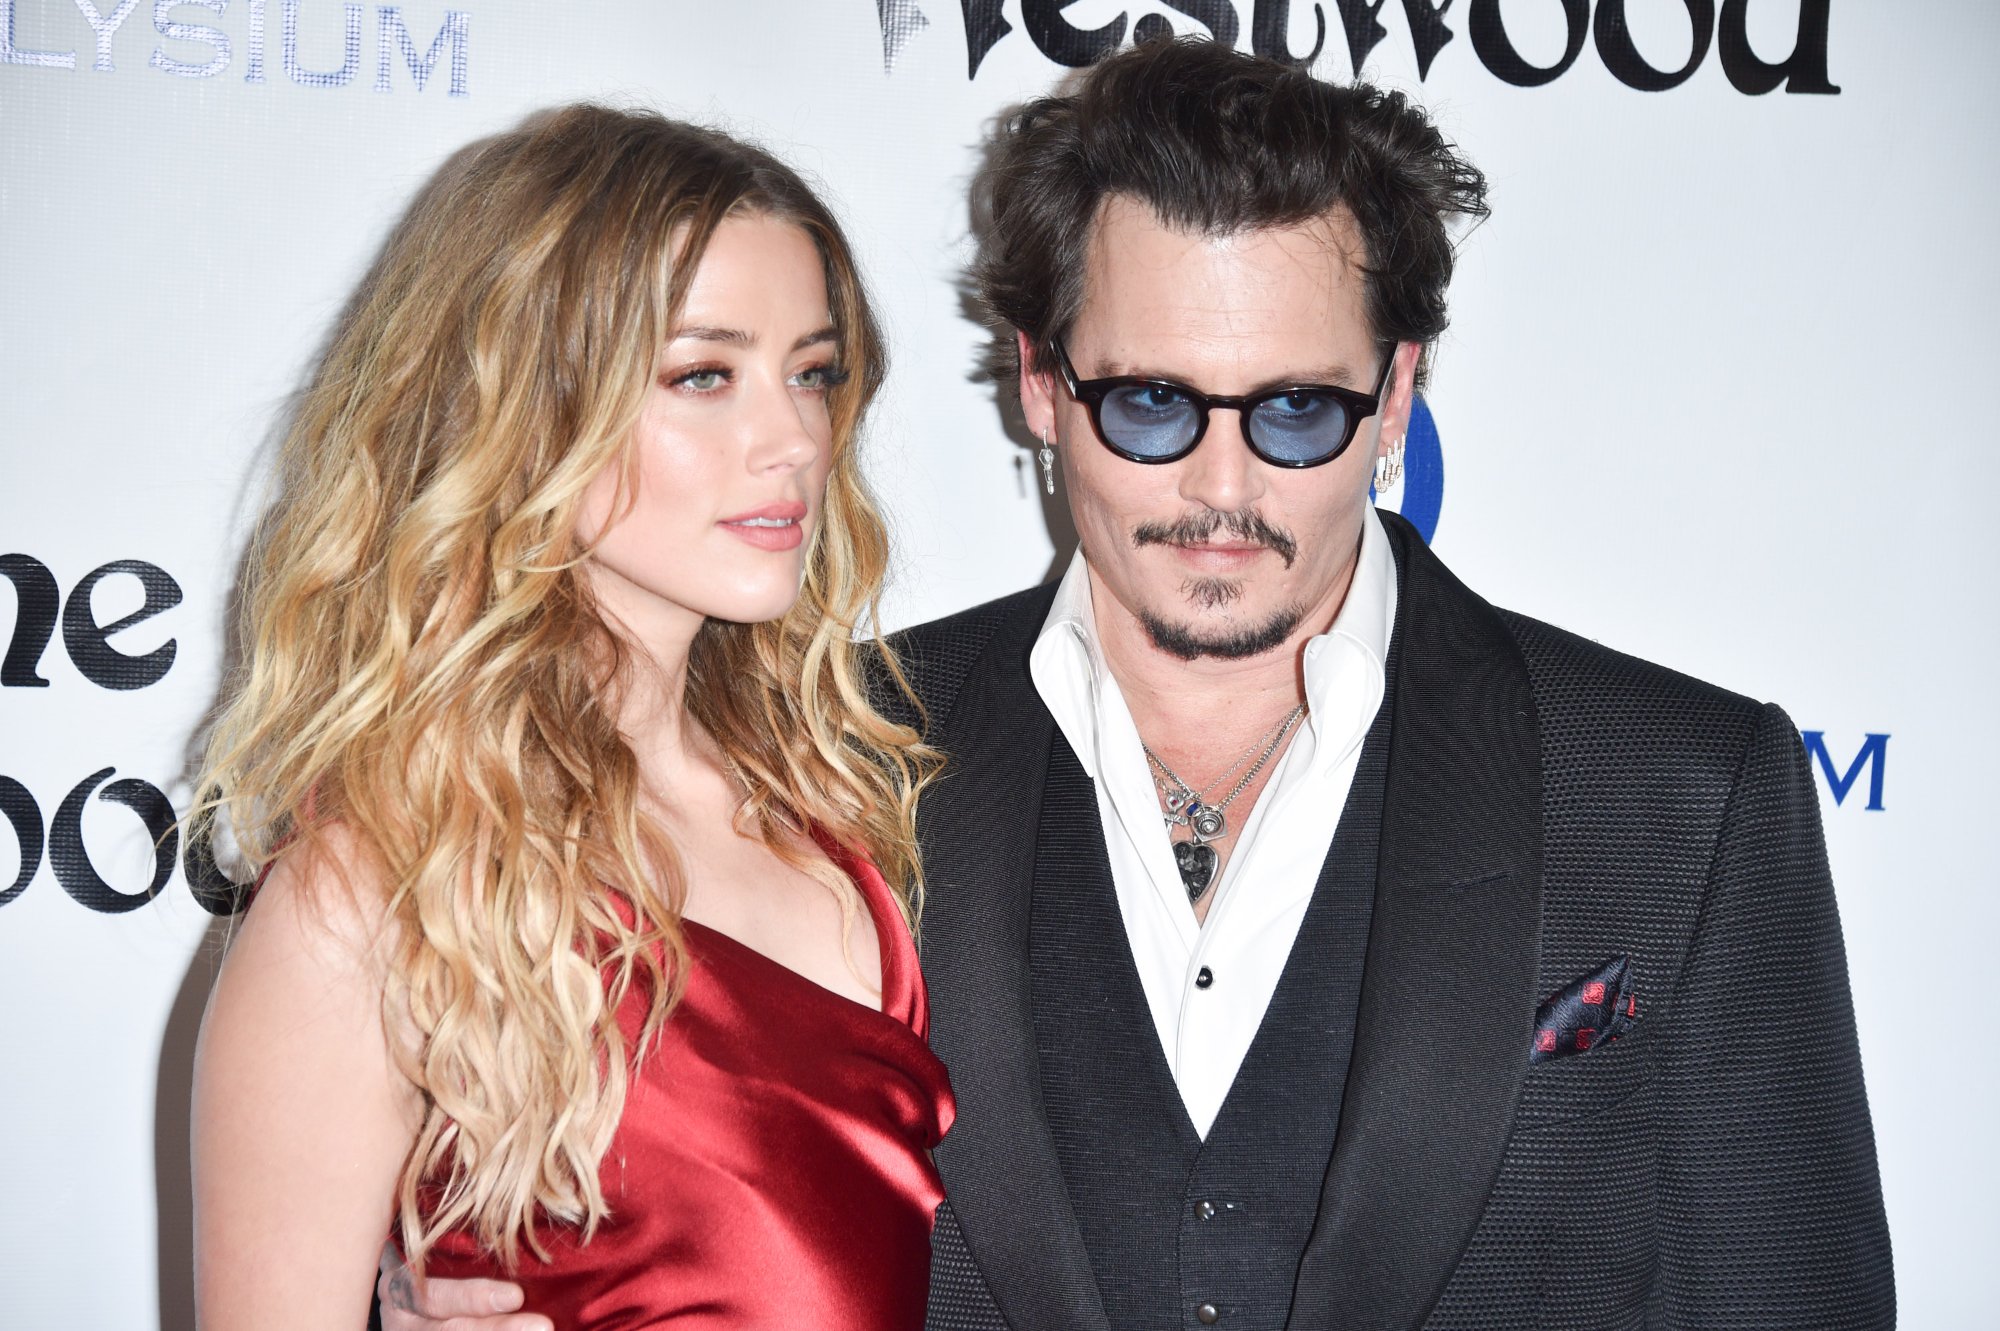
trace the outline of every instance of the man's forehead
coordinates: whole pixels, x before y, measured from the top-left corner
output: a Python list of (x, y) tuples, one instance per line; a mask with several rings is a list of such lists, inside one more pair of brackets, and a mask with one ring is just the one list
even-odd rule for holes
[(1361, 273), (1351, 256), (1357, 235), (1350, 217), (1328, 215), (1294, 226), (1251, 228), (1214, 236), (1166, 224), (1140, 200), (1118, 195), (1104, 206), (1087, 261), (1074, 345), (1078, 371), (1087, 377), (1124, 374), (1157, 375), (1213, 384), (1217, 375), (1290, 378), (1292, 382), (1368, 383), (1374, 379), (1373, 346)]
[(1093, 258), (1114, 258), (1142, 245), (1150, 255), (1167, 256), (1178, 250), (1186, 258), (1203, 249), (1224, 254), (1275, 243), (1284, 252), (1323, 268), (1340, 280), (1358, 280), (1365, 267), (1366, 246), (1357, 219), (1343, 202), (1326, 212), (1298, 221), (1266, 224), (1257, 223), (1213, 229), (1182, 224), (1160, 214), (1145, 200), (1130, 193), (1111, 193), (1102, 200), (1092, 221), (1089, 249)]

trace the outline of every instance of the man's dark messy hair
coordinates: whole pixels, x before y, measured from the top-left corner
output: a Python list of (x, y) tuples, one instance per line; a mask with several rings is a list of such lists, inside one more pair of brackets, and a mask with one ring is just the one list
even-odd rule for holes
[(1165, 224), (1207, 237), (1295, 225), (1345, 209), (1359, 226), (1367, 313), (1379, 347), (1412, 340), (1428, 348), (1447, 326), (1446, 293), (1454, 262), (1451, 224), (1487, 215), (1485, 179), (1407, 97), (1362, 83), (1330, 85), (1301, 70), (1199, 38), (1153, 40), (1109, 57), (1076, 76), (1060, 95), (1034, 100), (1002, 119), (975, 187), (974, 211), (979, 244), (972, 274), (982, 301), (998, 324), (992, 369), (1009, 381), (1018, 369), (1011, 330), (1027, 333), (1038, 368), (1050, 339), (1067, 336), (1082, 305), (1085, 255), (1101, 205), (1112, 194), (1142, 200)]

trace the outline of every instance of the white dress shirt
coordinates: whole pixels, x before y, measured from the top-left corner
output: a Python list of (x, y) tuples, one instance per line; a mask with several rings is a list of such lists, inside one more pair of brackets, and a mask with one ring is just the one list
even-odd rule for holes
[[(1197, 921), (1175, 862), (1155, 783), (1122, 692), (1105, 663), (1093, 616), (1089, 577), (1081, 551), (1072, 560), (1030, 656), (1030, 678), (1095, 787), (1118, 905), (1160, 1042), (1193, 1125), (1205, 1138), (1260, 1025), (1302, 923), (1356, 770), (1363, 740), (1383, 701), (1386, 660), (1397, 601), (1396, 573), (1385, 533), (1372, 507), (1366, 510), (1352, 585), (1329, 631), (1308, 641), (1302, 666), (1308, 711), (1223, 865), (1204, 925)], [(1195, 983), (1204, 970), (1212, 977), (1206, 989)]]

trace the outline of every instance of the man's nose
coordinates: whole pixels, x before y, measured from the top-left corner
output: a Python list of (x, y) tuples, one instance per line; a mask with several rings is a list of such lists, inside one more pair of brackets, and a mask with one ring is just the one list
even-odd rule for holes
[(1179, 492), (1182, 498), (1222, 513), (1234, 512), (1252, 505), (1264, 495), (1268, 479), (1264, 474), (1265, 465), (1251, 452), (1244, 434), (1244, 413), (1230, 407), (1211, 408), (1205, 433), (1196, 449), (1180, 463)]

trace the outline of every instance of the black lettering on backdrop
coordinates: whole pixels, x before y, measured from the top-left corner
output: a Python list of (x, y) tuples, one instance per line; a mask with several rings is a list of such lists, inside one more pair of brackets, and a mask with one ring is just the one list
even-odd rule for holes
[(0, 811), (12, 828), (19, 852), (20, 867), (13, 883), (0, 893), (0, 906), (4, 906), (22, 894), (38, 870), (44, 849), (44, 835), (40, 808), (26, 787), (12, 778), (0, 776)]
[[(1022, 18), (1032, 40), (1047, 58), (1069, 67), (1082, 67), (1117, 49), (1124, 41), (1128, 17), (1123, 12), (1099, 28), (1087, 30), (1074, 27), (1061, 14), (1074, 0), (1022, 0)], [(1214, 40), (1233, 47), (1238, 39), (1239, 23), (1233, 0), (1162, 0), (1169, 7), (1199, 22)], [(986, 51), (1007, 29), (996, 4), (976, 15), (980, 26), (976, 32), (973, 0), (961, 0), (965, 4), (970, 65), (974, 72)], [(1173, 26), (1162, 15), (1144, 15), (1131, 29), (1135, 43), (1171, 35)]]
[(967, 43), (968, 63), (968, 79), (974, 78), (987, 52), (1013, 28), (1003, 16), (1003, 0), (960, 0)]
[[(1354, 77), (1360, 79), (1364, 63), (1373, 50), (1388, 34), (1376, 17), (1387, 0), (1336, 0), (1349, 50)], [(1281, 39), (1284, 31), (1280, 26), (1279, 35)]]
[(1468, 25), (1472, 44), (1482, 63), (1497, 77), (1517, 87), (1534, 87), (1546, 84), (1561, 76), (1575, 63), (1590, 32), (1589, 0), (1561, 0), (1567, 27), (1565, 53), (1554, 66), (1540, 67), (1529, 64), (1517, 51), (1506, 32), (1501, 15), (1500, 0), (1473, 0)]
[(1444, 17), (1454, 0), (1442, 0), (1434, 5), (1428, 0), (1404, 0), (1405, 14), (1411, 30), (1413, 47), (1418, 66), (1420, 81), (1426, 79), (1435, 56), (1455, 35), (1444, 23)]
[(17, 553), (0, 556), (0, 572), (14, 584), (17, 604), (15, 624), (4, 659), (0, 659), (0, 687), (48, 687), (51, 681), (38, 675), (37, 666), (54, 632), (60, 596), (58, 585), (49, 570), (32, 556)]
[(1128, 18), (1123, 12), (1099, 28), (1088, 30), (1074, 28), (1061, 14), (1074, 0), (1022, 0), (1022, 19), (1031, 39), (1044, 55), (1059, 64), (1074, 68), (1086, 66), (1123, 44)]
[(1681, 68), (1670, 72), (1657, 69), (1646, 61), (1633, 43), (1626, 14), (1626, 0), (1599, 0), (1595, 18), (1595, 38), (1600, 56), (1608, 70), (1625, 85), (1641, 91), (1666, 91), (1678, 86), (1692, 76), (1705, 58), (1711, 41), (1715, 17), (1714, 0), (1683, 0), (1691, 26), (1691, 48), (1689, 58)]
[(1193, 19), (1207, 29), (1211, 39), (1233, 48), (1238, 40), (1239, 22), (1233, 0), (1163, 0), (1173, 9)]
[[(40, 805), (23, 783), (0, 774), (0, 815), (11, 830), (20, 855), (15, 880), (0, 890), (0, 908), (19, 898), (38, 873), (45, 854), (62, 886), (78, 903), (101, 913), (124, 913), (156, 897), (172, 876), (180, 840), (175, 813), (167, 797), (149, 782), (130, 778), (105, 784), (116, 768), (104, 767), (73, 788), (58, 808), (52, 825), (45, 828)], [(0, 687), (48, 687), (38, 668), (60, 617), (66, 649), (80, 674), (107, 689), (136, 690), (158, 682), (170, 669), (178, 652), (175, 638), (144, 654), (132, 655), (111, 646), (110, 637), (180, 604), (184, 593), (172, 577), (156, 565), (137, 559), (115, 560), (94, 569), (77, 583), (64, 603), (55, 576), (37, 558), (17, 553), (0, 556), (0, 574), (13, 584), (17, 609), (4, 658), (0, 656)], [(91, 795), (132, 809), (146, 826), (154, 851), (154, 871), (147, 889), (137, 893), (120, 892), (98, 873), (83, 842), (83, 815)], [(210, 913), (224, 915), (240, 910), (245, 891), (223, 876), (212, 855), (212, 812), (190, 822), (184, 868), (193, 896)], [(141, 608), (109, 624), (98, 624), (91, 603), (95, 588), (107, 578), (121, 574), (137, 578), (145, 594)]]
[[(0, 774), (0, 815), (11, 828), (19, 850), (19, 867), (14, 881), (0, 892), (0, 908), (19, 898), (37, 874), (46, 849), (59, 881), (72, 898), (90, 909), (105, 913), (124, 913), (148, 902), (162, 890), (171, 876), (178, 837), (173, 812), (165, 795), (147, 782), (130, 779), (113, 783), (98, 798), (124, 804), (138, 812), (154, 844), (155, 870), (150, 886), (141, 893), (123, 893), (112, 887), (96, 871), (83, 844), (82, 817), (92, 791), (116, 770), (108, 767), (97, 772), (73, 789), (58, 810), (50, 845), (39, 805), (25, 784)], [(213, 853), (213, 809), (205, 809), (189, 819), (181, 863), (193, 898), (212, 915), (225, 916), (240, 912), (246, 903), (250, 885), (233, 883), (221, 870)]]
[(1312, 7), (1316, 28), (1315, 40), (1310, 51), (1302, 56), (1292, 55), (1288, 43), (1290, 0), (1256, 0), (1252, 20), (1252, 43), (1254, 54), (1298, 67), (1308, 66), (1317, 59), (1324, 44), (1326, 33), (1325, 15), (1320, 5), (1315, 3)]
[[(178, 643), (172, 638), (146, 654), (131, 656), (111, 646), (108, 638), (178, 605), (184, 597), (181, 588), (165, 570), (143, 560), (115, 560), (89, 572), (72, 590), (61, 614), (66, 649), (79, 672), (100, 687), (123, 691), (143, 688), (159, 681), (172, 667)], [(14, 626), (4, 658), (0, 658), (0, 687), (48, 687), (49, 681), (38, 673), (38, 665), (54, 632), (60, 595), (58, 585), (46, 565), (26, 554), (0, 555), (0, 572), (14, 584), (17, 606)], [(140, 609), (108, 625), (97, 624), (90, 601), (96, 585), (113, 575), (137, 576), (146, 596)]]
[[(71, 592), (63, 610), (64, 641), (71, 658), (84, 676), (104, 688), (123, 691), (144, 688), (160, 680), (171, 667), (177, 653), (177, 640), (170, 638), (155, 650), (133, 657), (111, 646), (109, 637), (178, 605), (184, 597), (177, 583), (161, 568), (141, 560), (117, 560), (97, 568), (83, 578)], [(140, 609), (107, 625), (97, 625), (91, 606), (92, 591), (104, 578), (122, 573), (139, 578), (146, 596)]]
[[(1552, 66), (1533, 65), (1519, 53), (1506, 29), (1500, 0), (1472, 0), (1467, 24), (1475, 54), (1491, 74), (1514, 86), (1528, 88), (1550, 84), (1573, 67), (1592, 35), (1608, 71), (1630, 88), (1665, 92), (1689, 80), (1716, 45), (1728, 81), (1740, 92), (1758, 96), (1782, 85), (1788, 93), (1838, 94), (1828, 72), (1829, 0), (1798, 0), (1798, 26), (1791, 53), (1779, 63), (1765, 60), (1752, 49), (1746, 31), (1751, 0), (1720, 0), (1719, 24), (1716, 0), (1682, 0), (1690, 25), (1689, 55), (1679, 68), (1664, 71), (1648, 62), (1631, 36), (1627, 0), (1600, 0), (1593, 19), (1590, 0), (1560, 0), (1566, 27), (1565, 51)], [(1070, 67), (1082, 67), (1120, 48), (1129, 32), (1135, 43), (1169, 33), (1173, 26), (1162, 14), (1146, 14), (1133, 23), (1123, 11), (1097, 29), (1078, 28), (1063, 16), (1074, 0), (1021, 0), (1021, 18), (1036, 46), (1051, 60)], [(1302, 68), (1315, 63), (1324, 48), (1327, 26), (1324, 4), (1311, 0), (1316, 33), (1311, 51), (1301, 55), (1289, 49), (1291, 0), (1253, 0), (1250, 43), (1256, 55)], [(1445, 21), (1456, 0), (1402, 0), (1420, 80), (1427, 80), (1434, 60), (1456, 34)], [(1356, 79), (1388, 33), (1379, 17), (1388, 0), (1333, 0)], [(975, 77), (986, 54), (1013, 29), (1003, 14), (1005, 0), (960, 0), (966, 30), (968, 78)], [(1235, 45), (1243, 0), (1160, 0), (1203, 25), (1215, 40)]]
[(83, 812), (92, 793), (116, 772), (109, 766), (84, 779), (63, 799), (49, 832), (49, 857), (59, 882), (72, 898), (91, 910), (118, 915), (148, 903), (165, 886), (174, 868), (179, 843), (174, 813), (165, 795), (149, 783), (132, 777), (109, 783), (98, 796), (101, 800), (122, 804), (136, 812), (148, 831), (154, 850), (154, 873), (148, 887), (139, 893), (123, 893), (100, 876), (89, 858), (82, 835)]
[(1792, 53), (1778, 64), (1765, 63), (1750, 47), (1747, 32), (1748, 0), (1723, 0), (1718, 37), (1719, 55), (1727, 79), (1740, 92), (1752, 95), (1768, 94), (1782, 82), (1788, 94), (1839, 94), (1840, 88), (1829, 81), (1827, 50), (1830, 0), (1799, 0), (1799, 22)]

